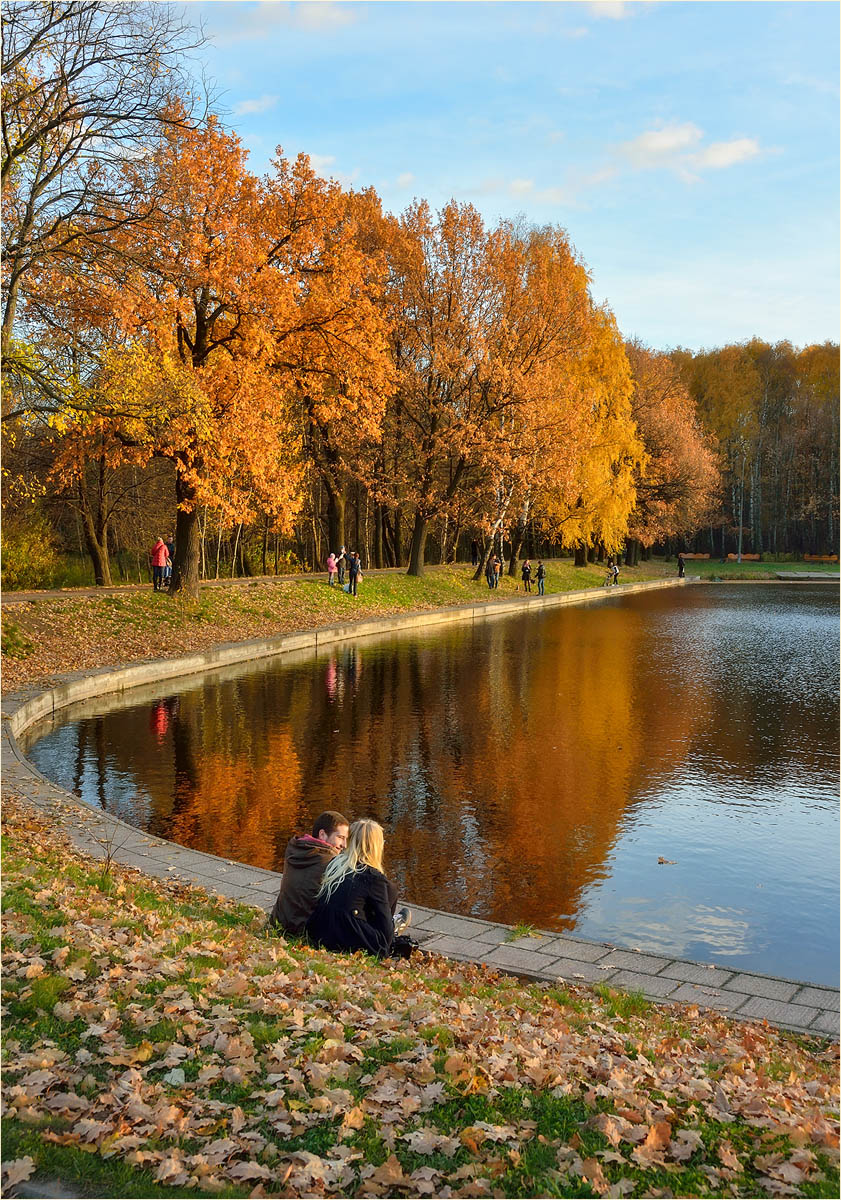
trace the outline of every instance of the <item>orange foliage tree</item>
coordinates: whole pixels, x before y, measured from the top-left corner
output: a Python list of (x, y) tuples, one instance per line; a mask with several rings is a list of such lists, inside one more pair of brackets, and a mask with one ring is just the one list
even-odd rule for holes
[(625, 344), (633, 380), (632, 414), (646, 449), (646, 465), (638, 474), (636, 485), (636, 504), (630, 521), (627, 563), (634, 565), (639, 545), (648, 547), (669, 537), (690, 534), (712, 520), (719, 503), (720, 478), (715, 440), (700, 427), (692, 399), (675, 366), (667, 355), (655, 352), (635, 341)]
[(373, 423), (388, 374), (384, 321), (374, 301), (378, 285), (378, 266), (355, 246), (341, 189), (315, 175), (304, 155), (292, 164), (278, 155), (271, 175), (260, 181), (247, 172), (241, 144), (212, 118), (201, 131), (170, 125), (154, 157), (133, 167), (160, 196), (155, 219), (120, 230), (105, 258), (92, 252), (84, 268), (68, 275), (65, 301), (77, 321), (97, 330), (102, 339), (74, 421), (89, 434), (107, 438), (110, 452), (121, 460), (169, 459), (175, 466), (177, 518), (172, 590), (197, 594), (199, 562), (198, 508), (209, 503), (234, 520), (250, 519), (258, 502), (281, 527), (289, 525), (298, 508), (303, 467), (302, 431), (305, 420), (351, 417), (360, 412)]
[(541, 469), (539, 507), (543, 527), (564, 546), (574, 548), (576, 565), (585, 566), (588, 550), (598, 545), (609, 551), (618, 551), (627, 534), (628, 522), (636, 500), (636, 483), (647, 458), (632, 416), (630, 367), (612, 314), (602, 308), (591, 308), (586, 344), (576, 358), (568, 383), (569, 403), (575, 413), (575, 437), (549, 443)]

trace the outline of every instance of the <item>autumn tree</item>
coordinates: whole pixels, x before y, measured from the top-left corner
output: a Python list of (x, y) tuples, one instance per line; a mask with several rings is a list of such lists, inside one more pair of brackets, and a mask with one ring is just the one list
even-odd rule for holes
[(574, 435), (565, 442), (550, 444), (540, 471), (540, 510), (542, 526), (563, 545), (574, 550), (576, 565), (585, 565), (588, 549), (598, 545), (609, 551), (619, 551), (627, 534), (629, 520), (636, 501), (636, 484), (647, 458), (634, 421), (631, 405), (632, 387), (628, 360), (612, 314), (604, 308), (591, 309), (589, 336), (569, 383), (569, 406), (575, 414)]
[[(151, 3), (116, 4), (90, 0), (43, 3), (39, 0), (13, 0), (4, 6), (2, 29), (2, 111), (3, 289), (2, 351), (7, 373), (27, 376), (50, 401), (62, 403), (60, 384), (32, 342), (12, 346), (30, 273), (44, 275), (91, 240), (106, 240), (126, 223), (144, 219), (153, 209), (155, 199), (122, 170), (125, 163), (147, 153), (164, 121), (192, 122), (197, 90), (189, 75), (189, 52), (204, 40), (171, 5)], [(12, 387), (5, 392), (4, 411), (7, 416), (26, 395)], [(178, 94), (183, 102), (175, 108), (171, 101)]]
[(665, 354), (653, 352), (636, 341), (625, 344), (632, 375), (632, 415), (646, 450), (646, 466), (638, 474), (636, 485), (636, 504), (629, 523), (628, 563), (636, 562), (638, 544), (649, 547), (672, 536), (688, 536), (710, 521), (718, 505), (719, 476), (716, 449), (700, 426), (692, 399), (674, 363)]
[(282, 525), (297, 511), (302, 470), (302, 404), (323, 416), (332, 410), (351, 414), (372, 389), (379, 389), (387, 363), (381, 321), (369, 295), (375, 280), (369, 260), (340, 232), (345, 216), (341, 189), (318, 178), (303, 155), (294, 164), (278, 156), (272, 174), (260, 181), (248, 173), (240, 142), (212, 119), (200, 131), (173, 120), (150, 162), (131, 166), (159, 196), (156, 218), (124, 226), (114, 237), (113, 255), (92, 255), (68, 277), (62, 303), (65, 321), (101, 331), (101, 351), (80, 391), (82, 414), (76, 422), (92, 440), (107, 438), (120, 462), (165, 458), (175, 465), (177, 518), (172, 590), (197, 593), (199, 561), (198, 508), (208, 503), (239, 520), (251, 518), (258, 502)]

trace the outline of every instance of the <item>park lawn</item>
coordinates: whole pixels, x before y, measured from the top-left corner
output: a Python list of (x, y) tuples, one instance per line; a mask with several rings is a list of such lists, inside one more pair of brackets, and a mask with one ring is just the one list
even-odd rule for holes
[[(489, 590), (485, 581), (473, 581), (469, 565), (430, 567), (421, 579), (398, 572), (365, 575), (356, 598), (321, 581), (271, 580), (204, 588), (195, 604), (147, 589), (108, 595), (62, 596), (3, 608), (3, 693), (69, 671), (115, 665), (151, 658), (172, 657), (222, 643), (277, 635), (392, 613), (507, 599), (524, 593), (519, 578), (503, 576), (499, 589)], [(546, 593), (601, 587), (606, 569), (597, 563), (576, 569), (571, 558), (548, 562)], [(622, 571), (623, 582), (656, 578), (676, 573), (675, 565), (652, 562)]]
[(750, 580), (777, 579), (777, 573), (814, 573), (824, 575), (828, 578), (839, 578), (839, 563), (815, 563), (800, 561), (783, 561), (771, 560), (765, 561), (729, 562), (721, 563), (719, 559), (705, 560), (686, 560), (686, 572), (688, 576), (697, 575), (705, 582), (715, 580)]
[(7, 1195), (15, 1180), (56, 1178), (85, 1194), (105, 1196), (720, 1196), (838, 1196), (837, 1045), (682, 1007), (656, 1007), (635, 994), (532, 984), (430, 955), (384, 964), (363, 955), (335, 956), (268, 933), (258, 910), (79, 855), (29, 803), (11, 796), (3, 806), (3, 1020), (5, 1097), (3, 1187)]

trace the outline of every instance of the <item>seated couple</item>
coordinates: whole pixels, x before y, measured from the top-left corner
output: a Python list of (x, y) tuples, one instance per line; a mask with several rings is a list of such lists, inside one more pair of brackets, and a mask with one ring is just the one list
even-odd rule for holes
[(410, 925), (411, 914), (407, 908), (396, 909), (397, 889), (383, 873), (383, 828), (374, 820), (360, 819), (349, 826), (347, 818), (334, 810), (321, 813), (314, 823), (312, 835), (293, 836), (286, 847), (280, 892), (269, 918), (271, 924), (290, 934), (307, 934), (310, 941), (331, 951), (352, 952), (358, 950), (385, 957), (393, 953), (394, 939)]

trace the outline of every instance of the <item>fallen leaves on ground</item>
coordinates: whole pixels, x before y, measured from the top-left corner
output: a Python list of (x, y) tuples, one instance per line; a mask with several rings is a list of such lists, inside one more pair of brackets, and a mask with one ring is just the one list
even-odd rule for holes
[[(432, 956), (384, 964), (362, 955), (334, 956), (265, 933), (260, 915), (197, 890), (114, 867), (108, 891), (97, 887), (102, 868), (72, 851), (41, 814), (11, 798), (4, 805), (4, 1029), (6, 1041), (4, 1112), (17, 1129), (37, 1129), (40, 1140), (144, 1169), (160, 1184), (209, 1194), (234, 1185), (255, 1196), (415, 1196), (600, 1195), (801, 1195), (831, 1195), (836, 1180), (839, 1133), (836, 1117), (838, 1046), (675, 1006), (624, 1019), (586, 989), (549, 990)], [(4, 1189), (29, 1178), (38, 1160), (36, 1151), (3, 1164)]]

